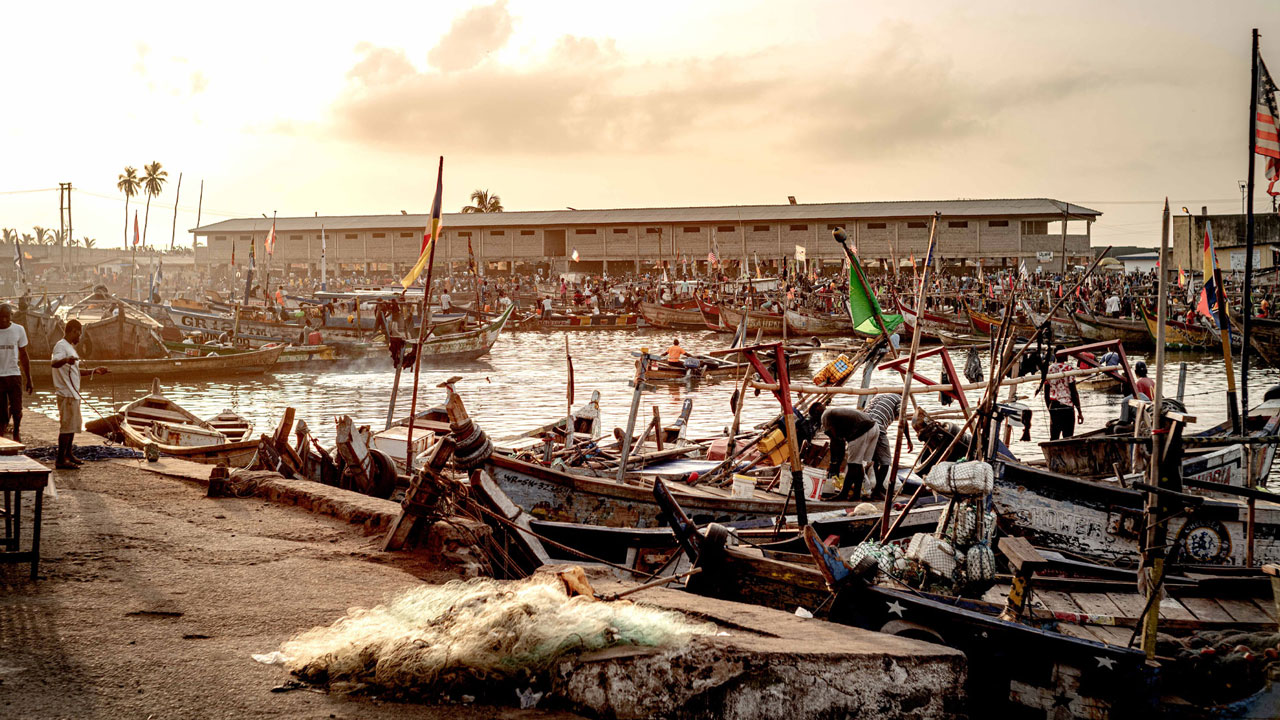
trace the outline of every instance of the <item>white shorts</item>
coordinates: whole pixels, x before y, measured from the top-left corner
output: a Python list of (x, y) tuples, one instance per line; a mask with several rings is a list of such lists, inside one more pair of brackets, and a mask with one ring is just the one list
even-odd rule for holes
[(58, 395), (56, 397), (59, 416), (59, 434), (73, 434), (82, 431), (82, 418), (79, 398), (69, 397)]

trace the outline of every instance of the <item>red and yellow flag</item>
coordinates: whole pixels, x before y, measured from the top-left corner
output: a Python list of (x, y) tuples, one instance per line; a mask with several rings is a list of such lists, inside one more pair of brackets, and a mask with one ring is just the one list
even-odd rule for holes
[(415, 264), (401, 282), (402, 286), (406, 289), (412, 286), (426, 269), (434, 252), (436, 242), (443, 227), (442, 214), (442, 188), (443, 156), (439, 162), (437, 182), (437, 187), (433, 201), (429, 225), (425, 231), (419, 257)]

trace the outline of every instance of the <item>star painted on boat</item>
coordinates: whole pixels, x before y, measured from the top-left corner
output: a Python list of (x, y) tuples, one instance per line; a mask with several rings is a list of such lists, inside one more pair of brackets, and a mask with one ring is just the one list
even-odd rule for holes
[(1095, 657), (1098, 663), (1098, 667), (1101, 668), (1114, 669), (1114, 665), (1116, 661), (1112, 658), (1102, 657)]
[(903, 617), (906, 608), (896, 600), (888, 603), (888, 613), (897, 615), (899, 617)]

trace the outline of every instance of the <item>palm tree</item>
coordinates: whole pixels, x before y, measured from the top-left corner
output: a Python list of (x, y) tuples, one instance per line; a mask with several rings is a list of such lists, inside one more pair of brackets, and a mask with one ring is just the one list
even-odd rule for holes
[(92, 238), (86, 237), (83, 240), (83, 246), (87, 249), (93, 249), (96, 244), (96, 240)]
[(118, 178), (117, 189), (123, 192), (126, 198), (124, 228), (124, 247), (129, 247), (128, 230), (128, 209), (129, 199), (136, 194), (141, 184), (135, 168), (131, 166), (126, 166), (123, 173)]
[(21, 237), (22, 242), (27, 245), (33, 244), (35, 240), (30, 233), (24, 233)]
[(15, 228), (4, 228), (0, 233), (5, 244), (15, 244), (19, 236)]
[(470, 198), (474, 204), (466, 206), (462, 208), (462, 213), (480, 213), (503, 212), (503, 208), (500, 197), (497, 194), (491, 195), (487, 189), (482, 190), (478, 189), (471, 193)]
[(43, 246), (47, 244), (47, 238), (50, 231), (40, 226), (33, 226), (34, 239), (35, 244)]
[(142, 244), (146, 246), (147, 227), (149, 219), (149, 206), (151, 198), (161, 193), (163, 185), (167, 180), (167, 172), (161, 169), (161, 165), (157, 160), (144, 166), (144, 173), (143, 181), (144, 189), (147, 195), (147, 201), (144, 222)]

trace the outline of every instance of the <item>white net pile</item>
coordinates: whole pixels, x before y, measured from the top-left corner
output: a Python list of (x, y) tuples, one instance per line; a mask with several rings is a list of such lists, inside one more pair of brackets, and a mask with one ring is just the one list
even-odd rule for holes
[(677, 613), (640, 606), (626, 601), (602, 602), (588, 596), (571, 597), (557, 576), (537, 576), (508, 584), (488, 579), (452, 582), (439, 586), (417, 586), (374, 608), (354, 608), (331, 626), (313, 628), (286, 642), (281, 649), (288, 669), (307, 681), (323, 684), (338, 682), (357, 683), (397, 695), (448, 697), (461, 693), (481, 691), (488, 697), (504, 686), (510, 689), (541, 683), (552, 664), (569, 655), (623, 645), (662, 647), (682, 645), (695, 635), (714, 633), (714, 626), (692, 622)]

